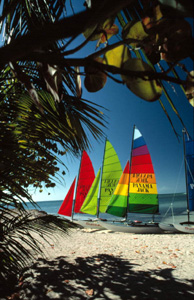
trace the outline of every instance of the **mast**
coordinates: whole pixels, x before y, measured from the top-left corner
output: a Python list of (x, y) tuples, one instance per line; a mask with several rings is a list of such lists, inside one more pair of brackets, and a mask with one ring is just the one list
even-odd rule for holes
[(101, 193), (102, 177), (103, 171), (104, 161), (105, 155), (106, 143), (107, 139), (106, 137), (105, 142), (104, 151), (102, 163), (100, 178), (99, 191), (97, 202), (97, 213), (96, 217), (99, 218), (100, 203)]
[(188, 186), (187, 170), (186, 154), (185, 140), (185, 136), (186, 132), (184, 128), (183, 131), (183, 141), (184, 157), (185, 173), (186, 190), (187, 208), (187, 212), (188, 220), (188, 224), (190, 221), (190, 217), (189, 202)]
[(77, 179), (75, 192), (73, 201), (72, 208), (71, 220), (73, 221), (74, 211), (75, 204), (77, 193), (77, 189), (80, 175), (81, 163), (82, 163), (83, 151), (82, 152), (79, 168), (78, 175)]
[(129, 192), (130, 184), (131, 171), (132, 161), (132, 153), (134, 141), (134, 136), (135, 128), (135, 124), (133, 127), (132, 139), (131, 144), (130, 162), (129, 175), (129, 185), (128, 192), (127, 201), (127, 205), (126, 215), (125, 217), (127, 222), (128, 217), (129, 205), (129, 198), (130, 190)]

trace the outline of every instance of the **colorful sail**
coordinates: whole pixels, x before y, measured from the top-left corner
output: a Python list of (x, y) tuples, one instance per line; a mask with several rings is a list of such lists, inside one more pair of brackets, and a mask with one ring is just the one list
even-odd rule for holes
[(118, 184), (112, 196), (106, 211), (106, 213), (112, 214), (112, 215), (120, 217), (125, 217), (127, 213), (127, 205), (129, 194), (129, 171), (130, 167), (129, 165), (129, 161), (128, 161), (123, 172), (121, 176)]
[[(89, 192), (81, 208), (81, 212), (98, 216), (98, 213), (100, 212), (104, 213), (110, 200), (113, 193), (117, 185), (122, 172), (122, 168), (118, 157), (111, 143), (107, 139), (105, 145), (104, 156), (102, 166), (102, 172), (99, 171)], [(99, 205), (99, 212), (98, 210), (98, 204)]]
[(72, 214), (72, 208), (74, 193), (76, 180), (76, 176), (65, 198), (60, 208), (59, 209), (58, 214), (68, 216), (70, 217)]
[(185, 156), (186, 170), (187, 182), (188, 204), (188, 208), (190, 211), (194, 211), (194, 140), (192, 140), (185, 132)]
[(146, 214), (147, 213), (152, 214), (157, 213), (159, 209), (157, 191), (156, 180), (152, 163), (150, 155), (146, 144), (140, 132), (137, 128), (134, 128), (134, 133), (132, 149), (131, 158), (130, 176), (129, 197), (129, 212)]
[(90, 189), (80, 210), (83, 213), (94, 215), (98, 214), (97, 213), (97, 206), (98, 200), (99, 188), (100, 178), (101, 170), (100, 168), (95, 179), (94, 180), (92, 185)]
[(102, 171), (101, 184), (99, 198), (99, 204), (100, 202), (99, 208), (99, 212), (103, 213), (107, 210), (107, 206), (116, 187), (119, 181), (120, 177), (122, 173), (122, 169), (118, 156), (111, 143), (107, 140), (106, 140), (104, 156)]
[(83, 151), (79, 174), (77, 185), (75, 200), (74, 211), (75, 213), (79, 213), (82, 205), (94, 180), (95, 176), (94, 169), (91, 161), (86, 151)]
[(80, 165), (75, 196), (75, 199), (74, 196), (76, 177), (74, 180), (67, 195), (66, 196), (58, 212), (58, 214), (64, 215), (67, 216), (72, 216), (74, 212), (79, 213), (82, 205), (91, 186), (94, 180), (95, 176), (94, 169), (91, 161), (86, 151), (83, 151), (81, 160)]

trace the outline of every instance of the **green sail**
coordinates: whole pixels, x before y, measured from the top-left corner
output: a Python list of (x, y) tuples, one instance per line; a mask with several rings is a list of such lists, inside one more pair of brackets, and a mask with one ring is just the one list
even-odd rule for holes
[(112, 196), (107, 208), (106, 213), (111, 214), (115, 216), (122, 217), (126, 217), (127, 213), (127, 205), (129, 190), (129, 175), (130, 177), (129, 170), (130, 166), (129, 165), (129, 161), (128, 161), (123, 172), (121, 176), (118, 184)]
[(88, 193), (82, 206), (80, 210), (83, 213), (91, 214), (92, 215), (96, 215), (97, 213), (97, 208), (98, 196), (99, 190), (100, 176), (101, 170), (100, 168)]
[(120, 177), (122, 173), (122, 169), (118, 156), (111, 143), (107, 140), (106, 141), (102, 171), (101, 185), (100, 192), (100, 196), (99, 194), (100, 200), (100, 205), (99, 212), (103, 213), (106, 212), (107, 206), (116, 187), (119, 181)]

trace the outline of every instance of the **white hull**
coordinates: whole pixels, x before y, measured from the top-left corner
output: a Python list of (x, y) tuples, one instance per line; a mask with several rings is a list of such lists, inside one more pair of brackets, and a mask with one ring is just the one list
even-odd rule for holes
[(99, 222), (98, 220), (73, 220), (73, 222), (83, 227), (84, 228), (88, 228), (93, 229), (100, 230), (107, 229), (103, 227), (102, 226)]
[(174, 226), (174, 224), (163, 223), (159, 223), (159, 227), (164, 231), (172, 232), (175, 233), (175, 232), (179, 232)]
[(174, 226), (177, 230), (178, 231), (184, 233), (190, 234), (194, 234), (194, 224), (174, 224)]
[(128, 224), (125, 222), (113, 222), (103, 221), (99, 221), (99, 222), (101, 225), (102, 226), (109, 230), (117, 232), (131, 233), (144, 234), (157, 234), (162, 233), (162, 231), (157, 224), (153, 223), (149, 223), (145, 224), (144, 223), (131, 225), (132, 224)]

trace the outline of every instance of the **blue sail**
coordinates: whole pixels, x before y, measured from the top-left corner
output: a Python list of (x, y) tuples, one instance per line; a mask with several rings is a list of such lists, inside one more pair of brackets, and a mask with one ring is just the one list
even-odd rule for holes
[(194, 211), (194, 140), (192, 140), (186, 133), (185, 135), (185, 150), (186, 168), (187, 183), (188, 189), (188, 203), (189, 209), (190, 211)]

